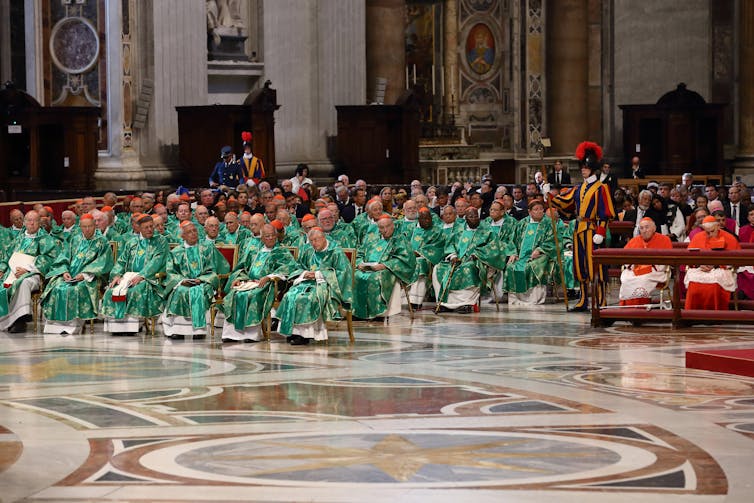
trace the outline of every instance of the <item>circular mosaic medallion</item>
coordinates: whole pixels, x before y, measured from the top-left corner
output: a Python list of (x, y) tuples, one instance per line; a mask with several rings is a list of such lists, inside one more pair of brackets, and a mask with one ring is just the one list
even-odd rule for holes
[(50, 52), (54, 63), (61, 71), (71, 74), (78, 74), (83, 73), (90, 69), (96, 64), (100, 50), (99, 39), (96, 29), (88, 20), (80, 17), (67, 17), (57, 22), (51, 31), (50, 40)]
[(396, 484), (407, 487), (449, 487), (528, 484), (570, 480), (621, 473), (651, 465), (657, 458), (647, 450), (612, 442), (561, 435), (508, 432), (466, 432), (436, 430), (432, 431), (395, 431), (375, 433), (341, 432), (332, 435), (307, 433), (297, 434), (256, 435), (208, 440), (159, 449), (141, 457), (140, 464), (145, 467), (178, 476), (234, 483), (260, 483), (277, 485), (318, 484), (334, 485), (353, 484), (377, 486)]

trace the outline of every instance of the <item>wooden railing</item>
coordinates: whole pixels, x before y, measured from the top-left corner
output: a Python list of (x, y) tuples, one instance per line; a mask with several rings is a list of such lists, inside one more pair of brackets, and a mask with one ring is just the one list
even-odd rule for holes
[(671, 277), (674, 277), (670, 310), (648, 310), (643, 306), (612, 308), (601, 308), (595, 303), (597, 283), (593, 283), (592, 308), (592, 326), (596, 327), (609, 325), (616, 320), (649, 321), (670, 321), (675, 329), (696, 322), (741, 323), (754, 323), (754, 311), (748, 310), (717, 311), (713, 310), (687, 310), (682, 308), (681, 302), (680, 267), (704, 265), (737, 267), (754, 265), (754, 249), (747, 247), (747, 249), (727, 251), (690, 251), (686, 249), (622, 249), (608, 248), (596, 250), (593, 255), (594, 268), (604, 265), (643, 264), (668, 265), (671, 269)]

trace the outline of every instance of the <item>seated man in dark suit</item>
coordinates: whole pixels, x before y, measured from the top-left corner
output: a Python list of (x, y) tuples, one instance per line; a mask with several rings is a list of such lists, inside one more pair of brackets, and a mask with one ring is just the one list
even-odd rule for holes
[(724, 210), (727, 217), (735, 221), (737, 233), (741, 226), (745, 226), (749, 223), (747, 217), (749, 208), (748, 206), (741, 196), (741, 188), (733, 184), (728, 191), (728, 199), (724, 204)]

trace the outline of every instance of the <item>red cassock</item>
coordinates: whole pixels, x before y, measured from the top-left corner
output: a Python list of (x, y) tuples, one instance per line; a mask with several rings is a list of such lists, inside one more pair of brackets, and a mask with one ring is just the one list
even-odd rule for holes
[[(628, 282), (635, 287), (642, 287), (635, 289), (650, 294), (659, 282), (665, 279), (664, 267), (649, 265), (643, 265), (637, 264), (632, 267), (630, 272), (624, 272), (621, 276), (622, 283), (621, 294), (627, 289), (625, 287)], [(672, 243), (669, 237), (656, 232), (647, 242), (641, 235), (633, 237), (626, 245), (624, 249), (672, 249)], [(645, 305), (650, 302), (650, 297), (641, 295), (631, 292), (628, 296), (629, 298), (620, 298), (620, 306)], [(646, 282), (641, 280), (646, 278)]]
[[(716, 267), (709, 272), (702, 272), (697, 268), (689, 268), (686, 277), (688, 288), (685, 303), (685, 309), (724, 310), (728, 310), (731, 294), (735, 289), (735, 275), (730, 268)], [(694, 236), (689, 245), (689, 249), (696, 248), (703, 250), (721, 249), (728, 250), (737, 250), (741, 248), (739, 243), (734, 236), (725, 231), (721, 230), (716, 238), (710, 238), (706, 232), (701, 232)]]

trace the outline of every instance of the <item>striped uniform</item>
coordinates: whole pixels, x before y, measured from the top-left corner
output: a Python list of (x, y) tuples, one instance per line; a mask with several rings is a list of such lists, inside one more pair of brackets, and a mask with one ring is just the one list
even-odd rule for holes
[[(573, 240), (573, 260), (575, 277), (581, 284), (581, 298), (575, 307), (580, 307), (586, 302), (586, 285), (592, 280), (594, 271), (592, 256), (594, 245), (592, 240), (597, 228), (606, 226), (608, 221), (616, 218), (608, 186), (599, 181), (596, 176), (592, 175), (580, 185), (572, 188), (565, 193), (551, 198), (552, 205), (568, 216), (577, 219)], [(596, 272), (600, 281), (597, 302), (602, 305), (604, 297), (604, 282), (606, 278), (606, 268), (602, 267)]]

